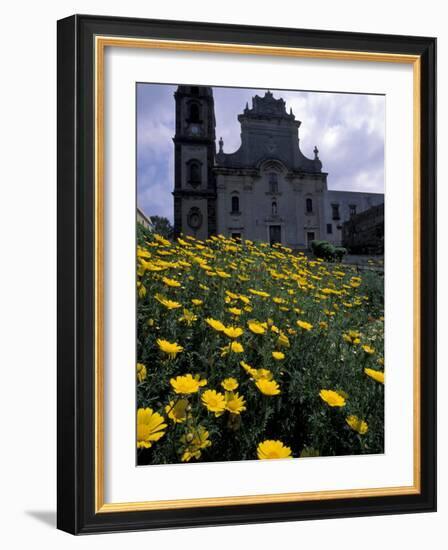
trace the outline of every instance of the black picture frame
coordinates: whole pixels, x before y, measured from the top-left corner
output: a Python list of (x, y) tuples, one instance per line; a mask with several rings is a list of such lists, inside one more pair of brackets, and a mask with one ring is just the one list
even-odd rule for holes
[[(58, 21), (58, 88), (57, 92), (58, 138), (58, 389), (57, 412), (58, 416), (57, 527), (72, 534), (254, 523), (436, 511), (436, 148), (436, 38), (279, 28), (82, 15), (75, 15)], [(95, 348), (95, 274), (94, 107), (94, 40), (97, 35), (195, 41), (363, 52), (376, 52), (419, 56), (421, 64), (420, 111), (421, 172), (420, 177), (421, 254), (419, 259), (421, 283), (420, 305), (421, 365), (420, 449), (421, 473), (419, 494), (379, 496), (293, 502), (262, 503), (258, 504), (96, 513), (95, 508), (95, 381), (94, 373)]]

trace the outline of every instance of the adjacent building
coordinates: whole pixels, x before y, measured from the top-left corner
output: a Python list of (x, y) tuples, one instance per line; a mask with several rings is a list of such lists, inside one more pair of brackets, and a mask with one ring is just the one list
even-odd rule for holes
[(137, 222), (141, 224), (146, 228), (151, 231), (155, 228), (154, 227), (150, 217), (145, 214), (138, 206), (137, 208)]
[(342, 232), (342, 245), (347, 248), (350, 253), (359, 254), (384, 254), (384, 204), (380, 204), (351, 217), (349, 221), (344, 222)]
[(328, 173), (323, 171), (318, 149), (314, 146), (314, 158), (307, 158), (300, 149), (299, 131), (301, 124), (291, 110), (287, 112), (284, 100), (267, 91), (263, 97), (253, 96), (251, 108), (247, 104), (238, 118), (241, 126), (241, 144), (237, 152), (225, 153), (223, 140), (219, 139), (216, 150), (215, 119), (213, 92), (211, 87), (179, 86), (175, 93), (176, 113), (176, 132), (174, 137), (175, 159), (174, 212), (175, 234), (190, 234), (202, 239), (214, 234), (221, 234), (237, 238), (282, 243), (293, 248), (307, 248), (312, 240), (327, 240), (338, 245), (342, 243), (342, 223), (359, 213), (384, 202), (384, 194), (328, 190), (327, 183)]

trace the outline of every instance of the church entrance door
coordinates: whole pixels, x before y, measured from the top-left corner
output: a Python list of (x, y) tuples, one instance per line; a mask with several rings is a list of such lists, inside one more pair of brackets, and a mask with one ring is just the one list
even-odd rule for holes
[(269, 228), (269, 236), (270, 244), (272, 245), (276, 243), (281, 243), (281, 226), (279, 225), (270, 225)]

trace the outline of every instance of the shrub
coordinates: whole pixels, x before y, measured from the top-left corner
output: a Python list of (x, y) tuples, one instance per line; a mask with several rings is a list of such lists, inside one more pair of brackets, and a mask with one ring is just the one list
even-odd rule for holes
[(341, 261), (344, 255), (347, 254), (347, 250), (342, 247), (336, 247), (327, 241), (314, 240), (311, 244), (311, 248), (314, 255), (318, 258), (323, 259), (327, 261)]
[(347, 249), (343, 247), (336, 247), (335, 250), (335, 257), (337, 261), (341, 262), (343, 258), (347, 253)]

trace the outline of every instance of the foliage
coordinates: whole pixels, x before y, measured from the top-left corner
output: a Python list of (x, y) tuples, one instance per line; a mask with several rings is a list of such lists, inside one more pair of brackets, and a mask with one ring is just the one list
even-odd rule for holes
[(272, 458), (384, 453), (384, 387), (380, 377), (375, 378), (363, 369), (383, 370), (383, 278), (374, 272), (359, 277), (352, 266), (325, 264), (322, 259), (309, 260), (303, 253), (296, 253), (282, 246), (212, 237), (205, 242), (184, 236), (173, 243), (159, 235), (141, 231), (138, 235), (137, 264), (137, 405), (141, 422), (137, 426), (138, 464), (157, 464), (193, 461), (216, 461)]
[(143, 242), (146, 240), (152, 239), (152, 231), (147, 228), (142, 224), (137, 222), (136, 227), (136, 231), (137, 241), (138, 243)]
[(315, 257), (323, 259), (327, 261), (337, 261), (341, 262), (343, 258), (347, 253), (346, 248), (340, 247), (336, 247), (327, 241), (315, 240), (311, 242), (311, 248), (313, 253)]
[(337, 261), (341, 262), (343, 259), (343, 258), (347, 253), (347, 249), (343, 247), (335, 247), (334, 256)]
[(371, 270), (366, 270), (363, 272), (362, 279), (361, 290), (367, 297), (369, 301), (369, 309), (372, 315), (377, 317), (383, 314), (384, 308), (384, 276), (382, 272), (378, 272)]
[(174, 235), (174, 229), (168, 218), (159, 216), (155, 215), (150, 217), (153, 224), (155, 233), (156, 233), (168, 239), (172, 239)]

